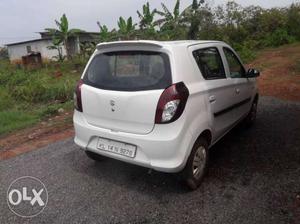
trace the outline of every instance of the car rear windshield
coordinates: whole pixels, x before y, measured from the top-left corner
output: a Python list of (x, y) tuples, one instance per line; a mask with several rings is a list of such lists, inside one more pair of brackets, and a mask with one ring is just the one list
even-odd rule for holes
[(164, 89), (172, 84), (169, 59), (167, 55), (160, 52), (138, 51), (121, 51), (119, 52), (113, 52), (98, 54), (92, 60), (84, 76), (84, 83), (95, 87), (108, 90), (127, 91), (154, 90), (155, 89)]

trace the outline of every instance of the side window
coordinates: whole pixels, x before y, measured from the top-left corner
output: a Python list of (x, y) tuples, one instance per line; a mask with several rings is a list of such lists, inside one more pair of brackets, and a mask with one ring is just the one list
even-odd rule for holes
[(209, 47), (211, 48), (207, 48), (196, 50), (192, 53), (204, 78), (207, 79), (221, 79), (226, 78), (226, 77), (223, 64), (218, 49), (214, 47)]
[(233, 78), (240, 78), (244, 77), (245, 73), (245, 69), (244, 68), (237, 57), (234, 52), (227, 48), (223, 48), (225, 56), (227, 60), (229, 68), (230, 73), (230, 77)]

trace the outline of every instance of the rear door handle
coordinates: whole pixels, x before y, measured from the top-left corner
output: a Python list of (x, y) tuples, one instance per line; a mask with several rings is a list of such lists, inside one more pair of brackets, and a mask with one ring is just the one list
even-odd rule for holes
[(212, 103), (216, 101), (216, 99), (214, 95), (210, 96), (209, 97), (209, 102)]
[(240, 93), (240, 89), (237, 88), (235, 91), (237, 95), (238, 94)]

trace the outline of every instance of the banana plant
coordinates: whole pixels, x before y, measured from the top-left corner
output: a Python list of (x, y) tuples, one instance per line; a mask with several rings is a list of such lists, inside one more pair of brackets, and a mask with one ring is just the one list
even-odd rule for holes
[(182, 20), (182, 15), (180, 12), (180, 0), (177, 0), (173, 10), (172, 12), (167, 8), (165, 4), (161, 3), (163, 11), (157, 11), (156, 13), (162, 17), (156, 21), (155, 24), (157, 24), (160, 26), (160, 30), (159, 35), (160, 35), (160, 39), (167, 40), (175, 40), (184, 39), (186, 38), (185, 31), (185, 27)]
[(47, 47), (49, 50), (57, 50), (58, 55), (57, 56), (53, 56), (53, 59), (60, 62), (64, 61), (65, 57), (63, 54), (61, 42), (59, 39), (55, 38), (53, 38), (52, 41), (52, 45)]
[(101, 25), (99, 21), (98, 20), (97, 24), (100, 30), (99, 36), (100, 42), (107, 42), (111, 40), (112, 38), (112, 31), (111, 33), (106, 25)]
[(198, 3), (198, 0), (193, 0), (193, 3), (185, 9), (182, 13), (183, 20), (182, 20), (185, 24), (189, 26), (189, 29), (187, 34), (187, 38), (190, 39), (195, 39), (197, 38), (197, 34), (199, 31), (200, 25), (204, 12), (203, 8), (202, 10), (202, 6), (205, 2), (204, 0), (200, 0)]
[(140, 29), (143, 30), (150, 29), (154, 29), (155, 25), (154, 20), (154, 18), (157, 12), (157, 10), (155, 9), (151, 11), (149, 2), (147, 2), (147, 3), (143, 5), (143, 9), (142, 13), (139, 11), (137, 11), (138, 16), (140, 20), (139, 25)]
[(59, 21), (55, 20), (55, 21), (57, 28), (46, 28), (45, 30), (51, 34), (52, 36), (53, 43), (55, 42), (59, 42), (64, 44), (66, 51), (66, 55), (69, 60), (71, 58), (70, 51), (70, 44), (69, 46), (70, 37), (72, 37), (77, 36), (80, 32), (84, 32), (83, 30), (77, 29), (69, 29), (69, 23), (67, 18), (65, 14), (63, 14)]
[(180, 0), (177, 0), (174, 8), (172, 13), (169, 9), (168, 9), (164, 3), (161, 3), (163, 11), (158, 11), (158, 10), (155, 12), (163, 18), (158, 19), (155, 23), (163, 27), (169, 27), (167, 28), (173, 27), (173, 28), (177, 26), (181, 23), (180, 4)]
[(136, 24), (133, 24), (132, 17), (129, 17), (127, 20), (127, 21), (122, 17), (120, 17), (118, 21), (118, 28), (119, 28), (118, 32), (118, 36), (120, 39), (129, 40), (134, 38), (135, 34), (135, 30)]

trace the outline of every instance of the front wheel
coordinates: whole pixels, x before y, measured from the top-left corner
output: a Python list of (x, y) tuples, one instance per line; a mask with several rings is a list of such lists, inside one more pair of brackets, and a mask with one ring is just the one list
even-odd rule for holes
[(186, 165), (183, 171), (182, 172), (184, 181), (185, 181), (189, 188), (193, 190), (197, 189), (200, 185), (205, 174), (207, 170), (209, 158), (208, 151), (208, 145), (207, 141), (203, 138), (199, 138), (194, 145), (191, 153), (189, 157)]
[(251, 108), (246, 118), (245, 117), (244, 123), (247, 124), (245, 125), (249, 127), (252, 126), (255, 122), (257, 113), (257, 109), (258, 101), (259, 100), (255, 99), (252, 104)]

